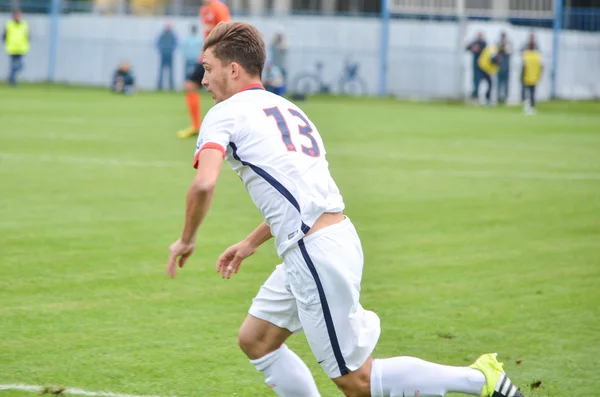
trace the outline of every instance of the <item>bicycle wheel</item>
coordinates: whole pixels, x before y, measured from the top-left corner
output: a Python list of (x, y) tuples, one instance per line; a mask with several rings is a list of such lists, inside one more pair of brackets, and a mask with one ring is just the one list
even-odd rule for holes
[(321, 84), (320, 80), (318, 76), (312, 73), (302, 73), (296, 76), (292, 85), (292, 89), (294, 93), (308, 95), (313, 95), (319, 92), (321, 88)]
[(367, 84), (365, 80), (360, 76), (356, 76), (356, 77), (349, 79), (344, 78), (340, 80), (340, 86), (339, 84), (340, 93), (343, 94), (357, 96), (363, 96), (367, 94)]

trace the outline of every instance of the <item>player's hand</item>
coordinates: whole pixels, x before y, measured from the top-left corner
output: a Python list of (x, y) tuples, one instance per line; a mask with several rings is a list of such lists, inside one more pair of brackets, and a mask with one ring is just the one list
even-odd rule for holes
[(188, 258), (192, 255), (196, 244), (188, 244), (184, 242), (180, 239), (179, 239), (171, 245), (169, 251), (169, 256), (167, 268), (166, 272), (171, 278), (175, 278), (177, 267), (177, 261), (179, 258), (178, 266), (183, 267)]
[(221, 273), (222, 278), (230, 279), (232, 275), (238, 272), (242, 261), (246, 258), (252, 255), (256, 251), (256, 247), (254, 247), (245, 241), (242, 241), (226, 249), (220, 256), (217, 261), (216, 268), (217, 272)]

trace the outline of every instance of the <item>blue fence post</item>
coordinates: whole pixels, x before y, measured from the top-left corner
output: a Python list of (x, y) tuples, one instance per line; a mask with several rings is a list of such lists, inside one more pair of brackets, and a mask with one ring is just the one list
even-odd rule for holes
[(387, 76), (389, 48), (389, 27), (390, 19), (389, 0), (381, 0), (381, 34), (380, 41), (379, 74), (379, 96), (385, 96), (387, 92)]
[(55, 78), (56, 58), (58, 35), (59, 22), (60, 14), (61, 0), (51, 0), (50, 12), (49, 19), (49, 53), (48, 76), (48, 81), (53, 82)]
[(556, 85), (557, 77), (558, 59), (560, 43), (560, 36), (561, 26), (563, 14), (563, 7), (562, 0), (554, 0), (554, 10), (553, 33), (552, 58), (551, 90), (551, 97), (556, 99)]

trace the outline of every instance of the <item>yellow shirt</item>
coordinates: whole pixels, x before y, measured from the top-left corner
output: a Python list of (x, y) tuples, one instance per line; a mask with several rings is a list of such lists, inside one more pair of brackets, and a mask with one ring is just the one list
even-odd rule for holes
[(498, 73), (499, 67), (498, 65), (492, 62), (492, 58), (497, 54), (498, 50), (497, 46), (493, 45), (487, 45), (484, 49), (480, 55), (478, 62), (479, 67), (486, 73), (490, 75), (494, 75)]
[(5, 50), (10, 55), (25, 55), (29, 50), (29, 30), (27, 22), (22, 20), (18, 23), (13, 20), (9, 20), (6, 24), (6, 33)]
[(537, 84), (541, 78), (542, 70), (542, 64), (541, 55), (539, 51), (535, 50), (524, 50), (523, 53), (523, 63), (524, 67), (523, 74), (523, 83), (528, 86), (532, 86)]

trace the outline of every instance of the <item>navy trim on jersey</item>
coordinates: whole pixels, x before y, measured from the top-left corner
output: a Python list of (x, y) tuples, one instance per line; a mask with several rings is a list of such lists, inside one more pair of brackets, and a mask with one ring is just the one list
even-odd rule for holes
[(330, 341), (335, 358), (342, 376), (347, 374), (350, 372), (346, 365), (337, 337), (330, 309), (328, 305), (325, 293), (316, 269), (307, 251), (304, 241), (302, 239), (298, 241), (298, 245), (305, 261), (315, 281), (319, 296), (324, 318)]
[(306, 234), (310, 231), (310, 227), (303, 222), (302, 221), (301, 230), (304, 234)]
[[(278, 181), (266, 171), (259, 167), (255, 165), (248, 162), (242, 160), (237, 153), (237, 149), (236, 145), (232, 142), (230, 142), (229, 145), (232, 149), (232, 155), (236, 160), (240, 161), (243, 165), (251, 168), (255, 173), (261, 177), (272, 186), (288, 200), (296, 209), (300, 214), (301, 212), (299, 204), (287, 188), (286, 188)], [(301, 231), (306, 235), (311, 228), (302, 221), (301, 227)]]

